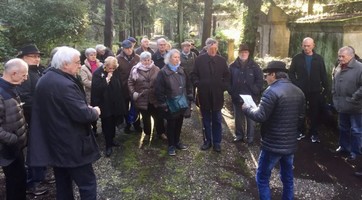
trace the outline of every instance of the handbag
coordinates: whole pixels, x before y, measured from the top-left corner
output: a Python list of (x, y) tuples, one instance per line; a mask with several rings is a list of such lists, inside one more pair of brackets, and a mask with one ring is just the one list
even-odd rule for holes
[(186, 97), (184, 94), (171, 98), (166, 100), (166, 104), (168, 105), (168, 108), (171, 113), (175, 113), (177, 112), (186, 110), (189, 107), (188, 104)]

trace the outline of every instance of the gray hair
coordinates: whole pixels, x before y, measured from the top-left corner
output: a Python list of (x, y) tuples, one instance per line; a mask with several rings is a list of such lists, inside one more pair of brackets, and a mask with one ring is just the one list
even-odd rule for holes
[(90, 54), (98, 52), (95, 50), (97, 49), (91, 48), (87, 48), (85, 51), (85, 55), (87, 58)]
[(54, 54), (51, 64), (51, 66), (57, 69), (61, 68), (65, 65), (71, 63), (73, 58), (76, 56), (80, 56), (81, 55), (79, 51), (73, 48), (65, 46), (61, 46), (63, 47), (59, 47), (58, 51)]
[(146, 37), (145, 37), (141, 39), (141, 43), (146, 42), (144, 41), (148, 41), (150, 40)]
[(4, 72), (5, 74), (20, 70), (22, 68), (28, 68), (28, 64), (23, 60), (19, 58), (16, 58), (12, 59), (5, 63), (4, 70)]
[(145, 51), (141, 53), (140, 56), (140, 60), (142, 61), (147, 59), (151, 59), (152, 57), (151, 53), (147, 51)]
[(355, 52), (353, 48), (349, 46), (345, 46), (341, 48), (340, 48), (338, 52), (339, 55), (340, 53), (344, 52), (349, 56), (353, 57), (355, 56)]
[(278, 79), (289, 79), (288, 73), (281, 71), (277, 71), (279, 72), (275, 72), (275, 78)]
[(157, 41), (157, 45), (158, 44), (161, 42), (165, 42), (167, 45), (167, 40), (163, 38), (159, 38)]
[(214, 44), (218, 44), (217, 40), (216, 40), (212, 38), (207, 38), (205, 42), (205, 44), (208, 48), (209, 47)]
[(96, 48), (95, 46), (96, 51), (102, 51), (106, 49), (106, 47), (102, 44), (98, 44), (97, 46), (96, 44)]
[(164, 62), (166, 65), (170, 63), (170, 60), (171, 56), (175, 54), (176, 53), (180, 55), (181, 55), (179, 50), (175, 49), (170, 50), (167, 54), (166, 54), (164, 58)]

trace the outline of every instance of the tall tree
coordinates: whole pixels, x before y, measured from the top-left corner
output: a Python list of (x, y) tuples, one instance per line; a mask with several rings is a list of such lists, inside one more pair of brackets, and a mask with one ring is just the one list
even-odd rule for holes
[(113, 27), (114, 23), (113, 14), (113, 0), (105, 0), (105, 19), (104, 36), (104, 45), (110, 48), (112, 48), (113, 34), (114, 29)]
[(315, 3), (315, 0), (308, 0), (308, 15), (312, 15), (313, 13), (313, 7)]
[(253, 56), (255, 48), (257, 35), (257, 30), (259, 23), (258, 25), (261, 10), (262, 0), (244, 0), (244, 4), (247, 8), (247, 10), (244, 14), (243, 18), (244, 24), (243, 37), (244, 35), (242, 42), (247, 44), (249, 47), (250, 51), (250, 55)]
[(205, 6), (204, 11), (203, 28), (201, 44), (203, 45), (205, 43), (206, 39), (210, 37), (211, 33), (212, 11), (213, 13), (212, 5), (213, 7), (213, 0), (204, 0), (204, 4)]
[(178, 41), (181, 47), (181, 43), (183, 42), (184, 38), (184, 15), (183, 11), (184, 7), (183, 0), (178, 0), (178, 20), (177, 27)]
[(126, 5), (126, 0), (119, 0), (118, 2), (118, 6), (120, 13), (119, 27), (119, 41), (124, 41), (122, 40), (126, 39), (126, 29), (125, 25), (127, 20)]

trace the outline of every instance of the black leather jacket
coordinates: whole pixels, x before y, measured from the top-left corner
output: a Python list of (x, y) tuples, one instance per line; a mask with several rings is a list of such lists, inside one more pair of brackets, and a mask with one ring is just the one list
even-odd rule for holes
[(263, 94), (258, 108), (243, 108), (243, 110), (247, 116), (256, 121), (261, 123), (261, 133), (262, 137), (261, 144), (261, 148), (267, 151), (285, 155), (291, 154), (295, 152), (297, 148), (297, 138), (298, 134), (297, 130), (298, 124), (298, 119), (304, 115), (304, 106), (305, 98), (303, 92), (288, 80), (286, 79), (278, 79), (267, 88)]

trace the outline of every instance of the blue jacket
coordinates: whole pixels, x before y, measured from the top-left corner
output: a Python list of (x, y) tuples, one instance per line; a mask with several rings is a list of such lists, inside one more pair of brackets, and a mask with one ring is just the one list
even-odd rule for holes
[(34, 95), (31, 126), (31, 134), (29, 135), (27, 161), (30, 166), (78, 167), (94, 162), (101, 157), (93, 134), (91, 128), (91, 122), (98, 120), (98, 115), (95, 109), (89, 108), (86, 99), (84, 90), (77, 78), (61, 71), (53, 68), (49, 70), (39, 79)]
[(287, 79), (279, 79), (273, 83), (264, 91), (258, 108), (243, 108), (243, 112), (253, 120), (261, 123), (261, 148), (264, 150), (284, 155), (288, 155), (293, 153), (297, 150), (298, 124), (298, 119), (304, 115), (305, 105), (305, 98), (303, 93), (299, 88), (294, 85)]

